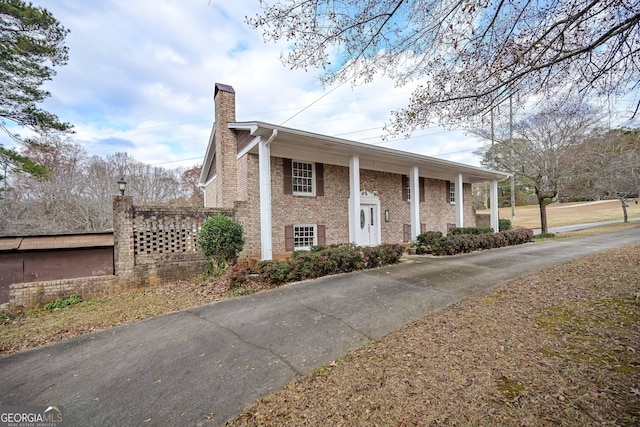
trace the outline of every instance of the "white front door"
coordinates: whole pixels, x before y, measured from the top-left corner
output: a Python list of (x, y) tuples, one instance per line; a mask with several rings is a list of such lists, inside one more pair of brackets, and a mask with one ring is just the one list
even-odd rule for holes
[(379, 235), (378, 231), (379, 227), (378, 223), (379, 219), (378, 205), (374, 204), (367, 204), (363, 203), (360, 206), (358, 229), (358, 240), (356, 243), (361, 246), (374, 246), (379, 244)]

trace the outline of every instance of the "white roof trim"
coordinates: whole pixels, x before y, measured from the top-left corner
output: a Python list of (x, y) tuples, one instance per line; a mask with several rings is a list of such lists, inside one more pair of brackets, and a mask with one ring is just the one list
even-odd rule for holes
[[(214, 141), (215, 131), (215, 122), (212, 128), (207, 146), (203, 163), (200, 176), (198, 182), (198, 186), (204, 186), (208, 184), (204, 182), (208, 174), (213, 158), (215, 154), (215, 145)], [(211, 182), (212, 180), (208, 181)]]
[[(274, 130), (278, 130), (278, 136), (274, 142), (281, 141), (286, 137), (293, 138), (298, 137), (319, 143), (324, 143), (341, 150), (346, 155), (350, 153), (361, 156), (368, 156), (379, 159), (389, 159), (407, 165), (407, 172), (411, 164), (420, 164), (426, 171), (430, 167), (438, 167), (442, 171), (446, 170), (453, 174), (461, 173), (469, 177), (469, 181), (476, 182), (496, 179), (499, 180), (507, 178), (512, 174), (464, 164), (400, 150), (383, 147), (310, 132), (257, 121), (250, 122), (244, 122), (228, 123), (229, 128), (234, 129), (249, 130), (252, 135), (268, 138)], [(244, 148), (243, 153), (251, 151), (260, 140), (257, 138)], [(384, 160), (373, 160), (380, 162)]]

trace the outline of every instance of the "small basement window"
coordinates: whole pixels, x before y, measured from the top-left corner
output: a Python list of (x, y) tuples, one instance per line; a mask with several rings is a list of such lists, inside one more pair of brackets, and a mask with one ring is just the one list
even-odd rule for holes
[(294, 225), (294, 250), (309, 250), (313, 246), (317, 244), (317, 230), (315, 224), (303, 224), (299, 225)]

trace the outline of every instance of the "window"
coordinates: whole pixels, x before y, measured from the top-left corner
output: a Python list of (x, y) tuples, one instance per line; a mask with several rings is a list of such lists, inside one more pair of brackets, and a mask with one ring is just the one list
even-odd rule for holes
[[(293, 194), (297, 196), (320, 197), (324, 196), (324, 167), (323, 163), (295, 162), (287, 158), (283, 158), (283, 191), (285, 195), (289, 195)], [(294, 163), (295, 165), (295, 176), (294, 173)]]
[(449, 202), (453, 204), (456, 202), (456, 195), (455, 184), (454, 182), (450, 182), (449, 187)]
[(409, 178), (407, 175), (403, 175), (402, 178), (402, 199), (405, 201), (410, 201), (410, 193), (411, 191)]
[(285, 251), (304, 250), (308, 250), (311, 246), (318, 245), (326, 245), (326, 229), (325, 225), (319, 224), (301, 224), (297, 225), (289, 225), (285, 226)]
[(316, 225), (307, 224), (305, 225), (294, 225), (294, 250), (308, 250), (312, 246), (316, 245)]
[(314, 163), (308, 163), (293, 161), (292, 164), (292, 177), (293, 195), (314, 195)]
[[(409, 176), (403, 174), (402, 179), (402, 199), (405, 201), (410, 201), (411, 197), (411, 193), (410, 182)], [(424, 190), (425, 186), (425, 182), (424, 177), (419, 177), (418, 185), (419, 191), (419, 202), (425, 202), (425, 194)]]

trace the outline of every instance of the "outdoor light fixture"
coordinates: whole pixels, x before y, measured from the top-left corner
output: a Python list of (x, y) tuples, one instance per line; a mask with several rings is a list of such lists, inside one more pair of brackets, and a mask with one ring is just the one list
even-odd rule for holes
[(121, 178), (117, 183), (118, 183), (120, 194), (122, 196), (124, 196), (127, 182), (123, 179), (125, 178)]

